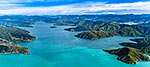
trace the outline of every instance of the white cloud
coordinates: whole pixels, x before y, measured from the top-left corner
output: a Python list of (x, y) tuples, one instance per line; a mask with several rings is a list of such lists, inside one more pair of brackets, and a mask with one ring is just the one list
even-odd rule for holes
[(0, 7), (0, 12), (2, 10), (6, 10), (18, 8), (22, 6), (23, 8), (23, 5), (19, 4), (1, 4)]
[(4, 10), (5, 9), (1, 10), (0, 8), (0, 15), (7, 15), (12, 14), (17, 15), (15, 14), (19, 15), (17, 14), (28, 15), (57, 15), (66, 14), (64, 15), (73, 14), (150, 14), (150, 5), (149, 7), (150, 2), (141, 2), (129, 3), (113, 4), (108, 4), (100, 2), (85, 2), (87, 3), (82, 3), (67, 5), (57, 6), (41, 7), (30, 7), (20, 6), (22, 5), (18, 6), (18, 4), (16, 8)]

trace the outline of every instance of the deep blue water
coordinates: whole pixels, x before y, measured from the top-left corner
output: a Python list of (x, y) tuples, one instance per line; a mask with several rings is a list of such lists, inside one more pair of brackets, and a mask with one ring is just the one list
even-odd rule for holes
[(71, 32), (65, 31), (62, 29), (67, 28), (66, 26), (62, 26), (55, 28), (50, 28), (50, 25), (52, 24), (42, 23), (37, 23), (36, 22), (35, 27), (31, 28), (27, 27), (26, 29), (24, 26), (23, 30), (24, 29), (30, 30), (31, 34), (36, 36), (37, 38), (37, 40), (27, 43), (19, 43), (20, 45), (28, 47), (30, 49), (31, 55), (16, 54), (0, 55), (0, 67), (119, 67), (117, 66), (124, 67), (146, 67), (150, 66), (150, 62), (140, 62), (136, 65), (132, 65), (126, 64), (115, 59), (118, 57), (114, 55), (111, 55), (101, 50), (104, 49), (110, 49), (122, 47), (118, 45), (120, 42), (126, 42), (130, 40), (127, 40), (134, 37), (123, 37), (117, 36), (109, 38), (105, 38), (93, 41), (77, 38), (73, 36), (79, 32)]

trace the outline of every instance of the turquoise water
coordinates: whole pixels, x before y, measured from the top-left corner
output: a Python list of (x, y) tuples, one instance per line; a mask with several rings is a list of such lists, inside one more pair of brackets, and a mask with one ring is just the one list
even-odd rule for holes
[(37, 40), (27, 43), (18, 43), (21, 45), (30, 48), (31, 55), (15, 54), (4, 55), (0, 55), (0, 67), (119, 67), (117, 66), (124, 67), (146, 67), (150, 66), (150, 62), (140, 62), (136, 65), (132, 65), (126, 64), (116, 60), (116, 56), (115, 55), (111, 55), (101, 50), (102, 49), (110, 49), (122, 47), (118, 45), (120, 42), (127, 42), (129, 38), (134, 38), (132, 37), (119, 37), (119, 36), (108, 38), (101, 39), (93, 41), (82, 39), (74, 37), (74, 35), (78, 33), (79, 32), (68, 32), (63, 30), (64, 28), (68, 28), (66, 26), (62, 26), (55, 28), (49, 28), (51, 24), (43, 23), (37, 23), (34, 28), (23, 28), (30, 31), (33, 36), (34, 34), (37, 38)]

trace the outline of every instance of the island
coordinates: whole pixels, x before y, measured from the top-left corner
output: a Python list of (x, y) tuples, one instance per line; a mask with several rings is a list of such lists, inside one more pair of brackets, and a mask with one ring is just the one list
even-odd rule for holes
[(36, 37), (34, 36), (32, 36), (29, 34), (30, 32), (26, 30), (14, 27), (2, 25), (0, 27), (0, 54), (14, 54), (19, 53), (26, 54), (30, 54), (30, 52), (28, 52), (28, 48), (26, 47), (21, 46), (17, 44), (14, 44), (14, 42), (29, 42), (36, 39)]

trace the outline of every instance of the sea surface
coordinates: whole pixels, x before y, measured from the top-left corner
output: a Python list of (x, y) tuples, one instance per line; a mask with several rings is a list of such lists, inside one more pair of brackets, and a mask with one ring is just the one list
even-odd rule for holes
[(118, 36), (107, 38), (105, 38), (93, 41), (74, 37), (75, 33), (76, 34), (80, 32), (69, 32), (64, 30), (64, 29), (70, 27), (68, 26), (60, 26), (56, 28), (50, 28), (51, 24), (39, 22), (35, 24), (33, 28), (29, 27), (20, 27), (22, 28), (30, 31), (32, 35), (36, 36), (37, 38), (38, 39), (31, 42), (26, 43), (20, 42), (17, 43), (21, 45), (27, 47), (31, 50), (28, 50), (32, 53), (31, 55), (15, 54), (10, 54), (4, 55), (0, 54), (0, 67), (119, 67), (148, 67), (150, 66), (150, 62), (142, 62), (142, 61), (135, 65), (127, 64), (124, 63), (117, 60), (116, 61), (117, 56), (109, 54), (109, 53), (103, 51), (102, 49), (108, 49), (121, 48), (122, 46), (117, 45), (122, 42), (129, 42), (129, 40), (127, 39), (134, 38), (139, 38), (137, 37), (122, 37)]

